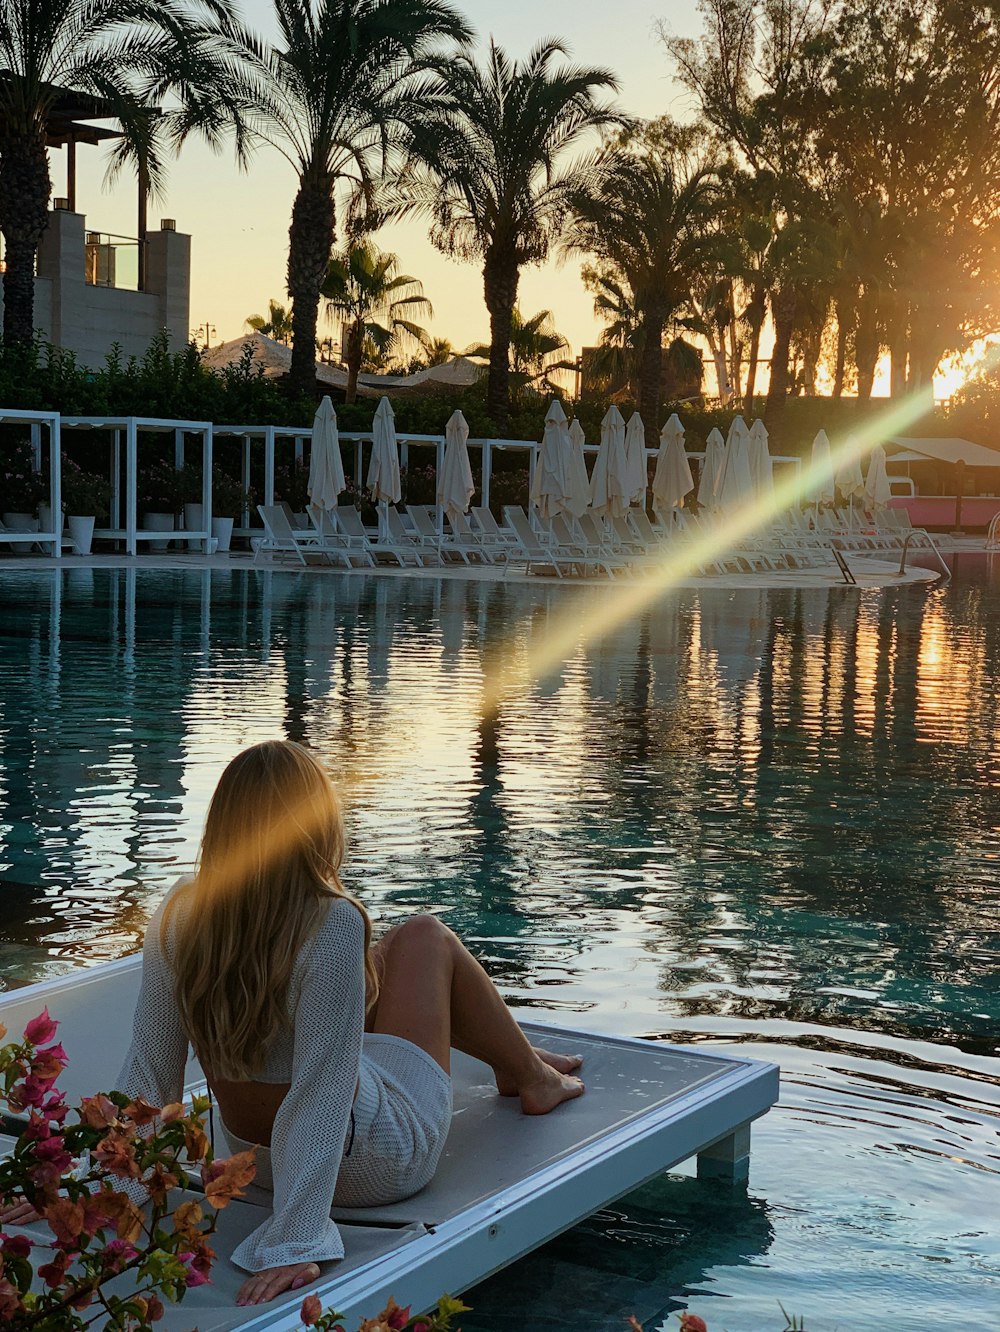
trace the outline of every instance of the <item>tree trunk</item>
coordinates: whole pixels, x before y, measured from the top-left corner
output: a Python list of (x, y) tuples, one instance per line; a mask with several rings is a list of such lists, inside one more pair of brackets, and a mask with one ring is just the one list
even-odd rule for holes
[(510, 402), (510, 353), (513, 311), (516, 305), (519, 277), (519, 270), (515, 260), (505, 255), (495, 256), (487, 255), (483, 273), (485, 302), (490, 316), (490, 356), (487, 391), (487, 412), (497, 429), (504, 429), (508, 422)]
[(48, 208), (51, 186), (44, 140), (38, 135), (10, 133), (0, 138), (0, 227), (6, 243), (5, 270), (3, 277), (4, 303), (3, 337), (7, 346), (17, 342), (26, 345), (32, 341), (34, 330), (34, 273), (37, 248), (48, 224)]
[(650, 311), (643, 318), (643, 344), (641, 356), (637, 410), (644, 424), (647, 448), (656, 448), (658, 443), (658, 426), (661, 408), (663, 356), (662, 342), (665, 317), (657, 311)]
[(833, 398), (840, 399), (843, 395), (846, 367), (846, 358), (848, 327), (848, 319), (845, 303), (838, 301), (836, 306), (837, 332), (834, 373), (834, 380), (832, 394)]
[(781, 287), (772, 302), (772, 312), (775, 328), (775, 340), (772, 352), (770, 381), (765, 407), (764, 420), (770, 429), (782, 418), (789, 387), (789, 358), (791, 341), (794, 330), (796, 309), (798, 303), (797, 294), (792, 286)]
[(335, 218), (332, 177), (327, 171), (314, 170), (303, 175), (294, 202), (290, 227), (287, 272), (288, 293), (292, 301), (292, 355), (289, 384), (292, 393), (313, 397), (315, 393), (316, 338), (320, 289), (326, 273), (333, 244)]
[(345, 395), (345, 404), (352, 404), (356, 401), (358, 380), (363, 358), (365, 329), (363, 320), (356, 320), (351, 323), (348, 335), (346, 356), (348, 372), (348, 378)]
[(746, 391), (744, 399), (743, 410), (746, 415), (753, 415), (753, 402), (758, 364), (761, 332), (762, 324), (755, 321), (751, 328), (751, 337), (748, 358), (748, 367)]
[(877, 320), (877, 293), (872, 289), (866, 289), (862, 295), (858, 308), (855, 342), (855, 362), (858, 380), (857, 392), (859, 401), (868, 401), (871, 396), (880, 347)]
[(718, 397), (722, 406), (728, 405), (733, 393), (729, 378), (726, 347), (718, 343), (713, 336), (709, 336), (707, 340), (712, 358), (717, 381)]

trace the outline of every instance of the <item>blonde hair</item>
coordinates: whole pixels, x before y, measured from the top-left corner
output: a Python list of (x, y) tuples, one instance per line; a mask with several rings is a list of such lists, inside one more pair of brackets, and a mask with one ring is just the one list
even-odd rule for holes
[(173, 897), (161, 924), (161, 941), (173, 971), (175, 996), (183, 1025), (200, 1060), (215, 1076), (234, 1081), (251, 1080), (260, 1072), (269, 1043), (287, 1019), (287, 998), (296, 956), (305, 940), (319, 928), (329, 898), (345, 897), (365, 920), (365, 969), (369, 1007), (377, 995), (377, 979), (370, 955), (371, 925), (363, 906), (345, 892), (338, 874), (345, 844), (339, 802), (327, 773), (309, 751), (290, 741), (270, 741), (251, 747), (235, 757), (223, 772), (209, 806), (196, 878)]

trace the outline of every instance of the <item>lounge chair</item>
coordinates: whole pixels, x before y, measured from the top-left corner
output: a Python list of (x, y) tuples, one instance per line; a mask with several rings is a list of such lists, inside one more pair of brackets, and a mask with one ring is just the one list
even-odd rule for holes
[(363, 567), (373, 567), (375, 562), (367, 535), (362, 528), (360, 535), (346, 533), (341, 524), (341, 515), (349, 513), (356, 516), (358, 511), (353, 506), (337, 507), (330, 511), (310, 506), (309, 515), (319, 535), (321, 549), (346, 555), (348, 567), (356, 567), (355, 561)]
[(551, 519), (550, 528), (555, 544), (561, 556), (578, 559), (578, 571), (586, 576), (595, 568), (603, 569), (610, 578), (616, 572), (629, 568), (629, 561), (611, 555), (600, 544), (595, 545), (572, 534), (564, 516), (558, 515)]
[(440, 559), (431, 548), (427, 547), (420, 536), (407, 531), (403, 523), (402, 517), (397, 509), (390, 504), (386, 511), (386, 520), (388, 536), (386, 540), (379, 539), (373, 548), (376, 554), (385, 552), (391, 556), (404, 568), (411, 559), (416, 567), (424, 568), (425, 557)]
[(479, 533), (474, 531), (466, 514), (460, 513), (446, 515), (450, 530), (450, 540), (452, 548), (465, 554), (468, 559), (481, 563), (493, 564), (499, 559), (506, 557), (498, 547), (482, 541)]
[(324, 546), (317, 531), (308, 532), (293, 528), (284, 509), (279, 505), (260, 505), (256, 506), (264, 525), (265, 534), (258, 544), (254, 556), (255, 564), (263, 554), (273, 557), (290, 554), (302, 566), (309, 564), (329, 564), (335, 555), (349, 565), (345, 551), (337, 552)]
[(471, 509), (471, 513), (480, 542), (484, 546), (504, 548), (517, 546), (516, 534), (508, 527), (501, 527), (488, 507), (476, 506)]
[(556, 544), (546, 545), (532, 527), (523, 509), (519, 506), (504, 506), (504, 521), (515, 534), (517, 541), (517, 552), (524, 560), (527, 573), (539, 568), (549, 568), (561, 579), (565, 571), (573, 573), (580, 561), (579, 553), (562, 554)]

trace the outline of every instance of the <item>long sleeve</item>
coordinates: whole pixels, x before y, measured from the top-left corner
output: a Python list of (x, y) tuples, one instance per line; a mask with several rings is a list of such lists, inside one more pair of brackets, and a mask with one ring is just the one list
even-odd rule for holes
[(274, 1189), (272, 1215), (236, 1248), (232, 1262), (250, 1273), (292, 1263), (328, 1261), (345, 1255), (341, 1235), (329, 1215), (344, 1149), (359, 1073), (364, 1021), (364, 923), (358, 910), (347, 901), (333, 901), (323, 925), (302, 951), (293, 1013), (294, 1045), (290, 1087), (275, 1117), (270, 1147)]
[(173, 992), (171, 971), (160, 946), (160, 926), (166, 897), (150, 921), (144, 940), (142, 979), (133, 1022), (132, 1041), (115, 1088), (131, 1096), (143, 1096), (152, 1104), (159, 1106), (180, 1101), (183, 1095), (184, 1075), (188, 1052), (188, 1040), (182, 1027)]

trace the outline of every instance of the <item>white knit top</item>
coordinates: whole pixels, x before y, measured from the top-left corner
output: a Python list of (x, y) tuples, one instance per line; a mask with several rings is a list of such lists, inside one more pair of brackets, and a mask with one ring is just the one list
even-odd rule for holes
[[(342, 1160), (361, 1061), (365, 1004), (364, 923), (360, 912), (347, 900), (333, 898), (318, 931), (304, 943), (297, 957), (289, 990), (287, 1024), (268, 1048), (259, 1082), (291, 1083), (274, 1119), (270, 1149), (274, 1197), (272, 1212), (234, 1251), (233, 1262), (251, 1272), (281, 1265), (336, 1259), (345, 1255), (341, 1236), (329, 1213)], [(181, 1100), (189, 1043), (174, 1000), (172, 972), (160, 946), (160, 924), (165, 903), (182, 885), (173, 888), (155, 913), (145, 935), (142, 982), (134, 1020), (132, 1043), (117, 1086), (129, 1096), (142, 1095), (160, 1106)]]

